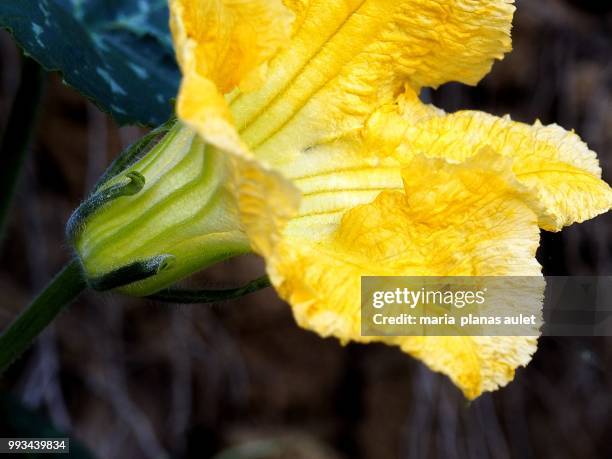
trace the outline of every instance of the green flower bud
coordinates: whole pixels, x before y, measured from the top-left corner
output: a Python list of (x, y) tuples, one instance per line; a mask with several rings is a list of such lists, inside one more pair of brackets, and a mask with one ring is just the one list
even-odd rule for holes
[(117, 175), (103, 183), (89, 199), (76, 211), (68, 225), (68, 234), (92, 287), (102, 290), (118, 287), (121, 292), (139, 296), (152, 294), (195, 272), (222, 260), (251, 251), (248, 240), (240, 228), (235, 202), (228, 188), (228, 156), (204, 143), (194, 132), (177, 122), (159, 143), (142, 157)]

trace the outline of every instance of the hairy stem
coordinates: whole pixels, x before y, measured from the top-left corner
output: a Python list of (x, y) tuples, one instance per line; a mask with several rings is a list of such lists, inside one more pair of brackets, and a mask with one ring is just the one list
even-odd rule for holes
[(65, 267), (48, 285), (45, 289), (16, 319), (0, 336), (0, 375), (20, 356), (25, 352), (34, 340), (60, 312), (78, 296), (85, 289), (87, 285), (82, 273), (80, 263), (74, 260)]

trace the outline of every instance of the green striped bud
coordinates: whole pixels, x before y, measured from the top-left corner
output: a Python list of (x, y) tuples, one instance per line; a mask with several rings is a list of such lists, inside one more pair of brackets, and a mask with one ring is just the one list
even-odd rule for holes
[(134, 163), (99, 187), (93, 195), (76, 211), (68, 225), (69, 237), (80, 259), (91, 286), (103, 290), (114, 288), (131, 295), (144, 296), (154, 293), (193, 273), (224, 259), (250, 251), (249, 242), (240, 228), (234, 199), (228, 188), (228, 157), (203, 141), (189, 129), (177, 122), (157, 145)]

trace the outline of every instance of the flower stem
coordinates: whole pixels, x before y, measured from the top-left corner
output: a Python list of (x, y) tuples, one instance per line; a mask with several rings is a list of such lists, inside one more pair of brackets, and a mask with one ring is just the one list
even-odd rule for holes
[(37, 114), (42, 92), (44, 77), (44, 71), (35, 61), (29, 58), (23, 58), (19, 88), (14, 100), (11, 111), (0, 146), (0, 241), (6, 229), (7, 219), (20, 175), (23, 168), (37, 119)]
[(73, 260), (53, 279), (45, 289), (17, 318), (0, 336), (0, 375), (22, 354), (26, 351), (33, 341), (57, 315), (87, 287), (79, 261)]

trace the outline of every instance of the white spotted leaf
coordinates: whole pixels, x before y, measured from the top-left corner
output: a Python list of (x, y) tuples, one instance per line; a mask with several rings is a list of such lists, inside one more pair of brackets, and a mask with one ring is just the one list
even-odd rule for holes
[(103, 110), (109, 113), (121, 124), (131, 124), (158, 125), (168, 119), (172, 111), (170, 100), (175, 96), (180, 78), (174, 57), (168, 25), (168, 12), (166, 0), (0, 0), (0, 28), (8, 29), (26, 54), (35, 59), (48, 71), (60, 71), (66, 83), (85, 95)]

